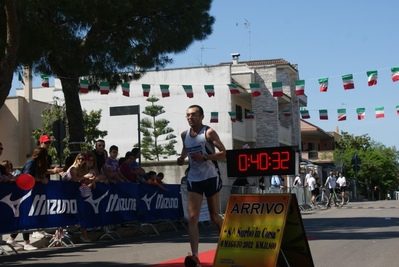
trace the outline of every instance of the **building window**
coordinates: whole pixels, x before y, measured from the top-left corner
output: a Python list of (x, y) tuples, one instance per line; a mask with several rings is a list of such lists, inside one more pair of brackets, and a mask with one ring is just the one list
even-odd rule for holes
[(308, 143), (308, 151), (316, 150), (315, 149), (314, 143)]
[(236, 105), (236, 120), (242, 122), (243, 120), (242, 107), (238, 105)]

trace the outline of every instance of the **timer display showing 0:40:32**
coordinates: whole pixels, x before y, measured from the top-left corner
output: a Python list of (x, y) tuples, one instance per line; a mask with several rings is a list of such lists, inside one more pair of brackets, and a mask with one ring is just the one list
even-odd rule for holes
[(274, 148), (262, 148), (250, 149), (228, 150), (226, 155), (227, 159), (227, 169), (229, 177), (258, 176), (264, 175), (285, 174), (295, 174), (295, 155), (293, 149), (290, 147), (276, 147)]

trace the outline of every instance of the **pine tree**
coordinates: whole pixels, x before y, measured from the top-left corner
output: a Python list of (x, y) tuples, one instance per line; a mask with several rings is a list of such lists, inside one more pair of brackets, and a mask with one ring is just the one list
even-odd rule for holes
[[(155, 119), (159, 116), (165, 112), (163, 106), (154, 104), (160, 100), (155, 97), (151, 97), (146, 100), (152, 103), (150, 106), (146, 106), (142, 113), (149, 116), (140, 120), (140, 130), (143, 135), (141, 142), (141, 149), (140, 147), (141, 155), (147, 160), (155, 160), (159, 161), (160, 156), (167, 155), (167, 156), (176, 155), (176, 151), (174, 148), (174, 144), (178, 142), (174, 139), (177, 137), (173, 134), (174, 130), (170, 127), (168, 127), (169, 121), (166, 119)], [(166, 142), (166, 144), (161, 144), (162, 142)]]

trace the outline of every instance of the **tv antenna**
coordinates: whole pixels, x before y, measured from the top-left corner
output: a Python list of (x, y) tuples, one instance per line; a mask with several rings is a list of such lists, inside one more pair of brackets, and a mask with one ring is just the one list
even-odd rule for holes
[[(248, 29), (248, 43), (249, 45), (248, 44), (249, 50), (249, 60), (251, 60), (251, 33), (250, 22), (246, 19), (244, 17), (245, 22), (243, 24), (246, 29)], [(239, 26), (239, 23), (236, 23), (236, 26)]]
[(202, 57), (203, 57), (203, 53), (205, 49), (216, 49), (214, 48), (203, 47), (205, 46), (203, 44), (200, 49), (201, 51), (201, 56), (199, 64), (200, 62), (200, 66), (204, 65), (203, 64)]

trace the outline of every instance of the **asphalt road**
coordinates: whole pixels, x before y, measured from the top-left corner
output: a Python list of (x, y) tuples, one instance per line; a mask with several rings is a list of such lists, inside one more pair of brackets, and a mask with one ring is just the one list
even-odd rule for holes
[[(363, 202), (351, 203), (343, 208), (334, 208), (327, 210), (319, 210), (301, 214), (304, 224), (315, 266), (320, 267), (332, 267), (343, 266), (348, 267), (399, 266), (398, 248), (399, 240), (399, 201), (380, 201), (376, 202)], [(147, 267), (157, 263), (185, 256), (189, 250), (187, 231), (180, 228), (178, 233), (174, 231), (162, 232), (160, 236), (137, 236), (129, 238), (125, 238), (121, 241), (101, 241), (90, 244), (78, 244), (73, 248), (60, 247), (41, 249), (30, 252), (23, 252), (18, 255), (0, 256), (0, 263), (4, 266), (49, 266), (66, 267), (93, 266), (97, 267), (120, 266)], [(201, 226), (200, 231), (201, 235), (200, 246), (201, 251), (216, 249), (218, 236), (213, 226)]]

